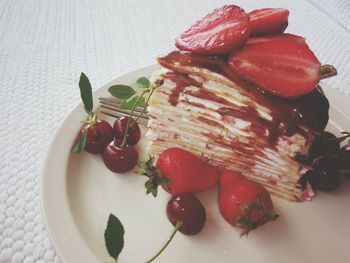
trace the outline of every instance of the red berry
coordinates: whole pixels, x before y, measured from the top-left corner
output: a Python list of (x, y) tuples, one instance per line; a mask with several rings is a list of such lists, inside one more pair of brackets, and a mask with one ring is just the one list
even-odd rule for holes
[(244, 235), (252, 229), (256, 228), (271, 220), (275, 220), (278, 216), (273, 210), (273, 205), (269, 194), (264, 187), (257, 183), (247, 179), (238, 173), (230, 171), (225, 171), (220, 176), (218, 201), (221, 214), (228, 223), (234, 226), (245, 229)]
[[(87, 125), (84, 129), (87, 129), (86, 142), (84, 150), (90, 153), (95, 153), (93, 154), (101, 153), (107, 144), (113, 140), (113, 130), (110, 124), (107, 122), (103, 120), (99, 120), (93, 125)], [(79, 132), (82, 133), (83, 129)]]
[(340, 144), (335, 135), (329, 132), (323, 131), (321, 134), (315, 137), (309, 150), (309, 155), (313, 158), (320, 157), (318, 156), (334, 155), (339, 149), (340, 148)]
[(313, 171), (309, 171), (307, 175), (312, 186), (316, 189), (327, 192), (334, 191), (340, 186), (340, 177), (337, 165), (336, 160), (333, 156), (323, 156), (316, 160)]
[(269, 42), (277, 42), (281, 43), (281, 41), (294, 42), (302, 44), (305, 44), (305, 38), (303, 38), (303, 37), (291, 34), (282, 33), (282, 34), (271, 35), (267, 36), (251, 37), (248, 40), (246, 44), (247, 45), (259, 44)]
[[(114, 135), (116, 139), (118, 139), (123, 140), (127, 124), (129, 118), (128, 116), (124, 116), (115, 120), (113, 127)], [(133, 145), (137, 144), (140, 139), (141, 135), (141, 131), (137, 122), (130, 126), (128, 130), (127, 140), (127, 144), (129, 145)], [(133, 119), (130, 119), (130, 125), (133, 121)]]
[(216, 185), (219, 175), (217, 169), (213, 166), (207, 163), (193, 154), (183, 149), (174, 147), (166, 150), (161, 153), (157, 161), (156, 166), (162, 176), (169, 180), (168, 184), (163, 188), (171, 194), (188, 193), (193, 193), (203, 191)]
[(250, 18), (249, 26), (250, 28), (250, 35), (253, 36), (271, 34), (280, 33), (284, 31), (288, 25), (288, 21), (289, 11), (285, 9), (279, 8), (265, 8), (263, 9), (255, 10), (247, 14)]
[(350, 144), (346, 144), (348, 145), (344, 145), (339, 151), (337, 155), (337, 163), (338, 167), (341, 172), (342, 175), (346, 175), (350, 176)]
[(138, 153), (134, 146), (125, 145), (124, 147), (120, 147), (122, 141), (118, 140), (115, 140), (105, 147), (103, 154), (103, 159), (105, 164), (107, 168), (116, 173), (121, 173), (126, 172), (130, 170), (136, 166), (138, 159)]
[(229, 65), (233, 71), (245, 79), (257, 85), (263, 90), (277, 96), (287, 98), (295, 98), (309, 93), (314, 90), (320, 79), (320, 63), (307, 44), (300, 41), (287, 41), (291, 36), (280, 36), (279, 40), (268, 41), (247, 45), (241, 49), (231, 54), (229, 60)]
[(243, 9), (234, 5), (225, 5), (213, 11), (203, 18), (198, 21), (176, 39), (176, 45), (179, 49), (188, 51), (199, 54), (214, 55), (218, 55), (229, 54), (231, 51), (240, 47), (244, 44), (249, 36), (249, 18)]
[(194, 235), (200, 232), (205, 225), (206, 215), (205, 209), (198, 198), (192, 194), (180, 194), (172, 197), (169, 201), (167, 205), (166, 210), (167, 216), (170, 222), (175, 226), (179, 221), (183, 223), (179, 230), (182, 233), (186, 235)]

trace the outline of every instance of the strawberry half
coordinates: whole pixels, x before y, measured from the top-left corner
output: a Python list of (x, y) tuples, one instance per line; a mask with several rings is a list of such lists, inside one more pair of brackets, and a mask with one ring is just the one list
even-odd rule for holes
[(281, 33), (283, 34), (278, 34), (269, 36), (251, 37), (250, 37), (246, 43), (246, 45), (250, 45), (263, 43), (272, 42), (278, 42), (283, 41), (292, 42), (296, 42), (301, 44), (305, 44), (305, 38), (296, 35)]
[(255, 10), (249, 13), (250, 21), (249, 25), (250, 29), (250, 36), (256, 36), (270, 34), (280, 33), (284, 31), (288, 25), (288, 21), (289, 11), (285, 9), (279, 8), (265, 8), (263, 9)]
[(228, 62), (231, 69), (243, 78), (256, 84), (263, 90), (277, 96), (287, 98), (293, 98), (301, 96), (311, 92), (316, 86), (320, 79), (320, 63), (308, 46), (302, 39), (296, 36), (286, 35), (277, 36), (265, 37), (263, 41), (250, 40), (250, 44), (240, 50), (231, 54)]
[(251, 230), (256, 228), (264, 224), (269, 221), (273, 221), (277, 219), (278, 215), (273, 210), (273, 205), (269, 194), (264, 187), (257, 183), (249, 180), (240, 174), (232, 171), (225, 171), (220, 175), (219, 189), (218, 202), (221, 214), (228, 223), (236, 227), (244, 229), (242, 235), (247, 234)]
[(203, 18), (199, 20), (176, 39), (176, 43), (175, 44), (177, 48), (199, 54), (212, 55), (219, 55), (228, 54), (233, 50), (243, 46), (249, 36), (249, 17), (242, 8), (234, 5), (225, 5), (213, 11)]

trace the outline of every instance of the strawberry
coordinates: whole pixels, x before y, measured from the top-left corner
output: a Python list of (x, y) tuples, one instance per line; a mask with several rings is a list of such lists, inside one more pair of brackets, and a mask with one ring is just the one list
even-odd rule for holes
[(262, 35), (279, 33), (284, 32), (288, 24), (289, 11), (285, 9), (279, 8), (265, 8), (263, 9), (259, 9), (253, 11), (247, 14), (250, 18), (249, 26), (250, 30), (250, 36), (257, 36)]
[(219, 173), (216, 168), (184, 149), (173, 147), (162, 152), (157, 160), (156, 167), (153, 166), (154, 158), (152, 157), (146, 162), (139, 163), (140, 169), (139, 173), (148, 177), (149, 179), (146, 183), (147, 193), (152, 193), (155, 197), (157, 194), (157, 188), (160, 184), (168, 192), (173, 195), (184, 193), (196, 193), (210, 188), (216, 185), (219, 177)]
[(238, 51), (231, 54), (228, 63), (232, 70), (243, 78), (257, 85), (263, 90), (277, 96), (287, 98), (293, 98), (301, 96), (311, 92), (315, 88), (321, 77), (320, 72), (321, 67), (320, 63), (308, 46), (302, 39), (296, 36), (288, 35), (282, 35), (278, 36), (264, 37), (262, 41), (250, 40), (250, 44)]
[(249, 36), (249, 17), (242, 8), (234, 5), (225, 5), (213, 11), (203, 18), (199, 20), (176, 39), (176, 43), (175, 44), (177, 48), (199, 54), (212, 55), (219, 55), (228, 54), (233, 50), (243, 46)]
[(228, 223), (236, 227), (244, 229), (242, 235), (247, 234), (251, 230), (256, 228), (264, 224), (269, 221), (273, 221), (277, 219), (278, 215), (273, 210), (273, 205), (269, 194), (263, 186), (246, 178), (239, 173), (226, 170), (220, 175), (218, 202), (221, 214)]
[(269, 36), (251, 37), (250, 37), (246, 43), (246, 45), (250, 45), (269, 42), (284, 41), (291, 42), (296, 42), (301, 44), (305, 44), (305, 38), (303, 38), (303, 37), (291, 34), (281, 33), (283, 34), (278, 34)]

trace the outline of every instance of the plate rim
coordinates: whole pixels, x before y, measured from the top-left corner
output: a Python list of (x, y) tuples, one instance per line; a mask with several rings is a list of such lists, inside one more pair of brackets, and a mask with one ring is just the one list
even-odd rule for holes
[[(51, 189), (49, 175), (52, 171), (52, 158), (59, 153), (55, 151), (55, 143), (60, 140), (65, 127), (74, 114), (81, 115), (81, 119), (85, 117), (81, 102), (79, 102), (65, 117), (61, 122), (53, 135), (46, 152), (40, 180), (40, 202), (46, 231), (55, 250), (62, 261), (66, 263), (71, 262), (76, 262), (80, 261), (84, 262), (98, 261), (95, 254), (93, 254), (84, 240), (77, 227), (72, 214), (69, 214), (70, 210), (67, 187), (66, 182), (66, 176), (57, 179), (62, 179), (60, 187), (65, 186), (60, 193), (63, 194), (63, 199), (59, 198), (54, 199), (53, 197), (48, 195)], [(337, 105), (331, 104), (330, 108), (348, 120), (350, 119), (350, 114), (346, 110), (346, 104), (350, 102), (350, 98), (321, 81), (319, 85), (323, 88), (325, 94), (329, 101), (338, 101)], [(159, 66), (158, 64), (151, 64), (125, 73), (113, 78), (93, 91), (94, 101), (97, 105), (97, 94), (103, 93), (110, 86), (120, 79), (127, 79), (136, 76), (145, 71), (149, 74)], [(60, 211), (53, 211), (58, 208), (63, 210), (63, 215), (66, 216), (63, 228), (70, 233), (67, 235), (65, 231), (58, 229), (54, 225), (59, 220), (55, 218)], [(68, 164), (69, 153), (63, 163), (65, 167), (56, 167), (60, 172), (60, 169), (66, 169)], [(59, 206), (52, 207), (52, 203)], [(73, 248), (71, 244), (74, 244)]]

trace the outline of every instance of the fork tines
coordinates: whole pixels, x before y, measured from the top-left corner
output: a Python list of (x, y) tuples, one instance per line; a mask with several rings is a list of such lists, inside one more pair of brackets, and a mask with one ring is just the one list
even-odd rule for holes
[[(127, 116), (129, 115), (131, 111), (127, 109), (121, 109), (120, 106), (123, 101), (116, 98), (112, 98), (100, 97), (99, 100), (101, 108), (100, 112), (103, 114), (113, 117), (118, 118), (123, 116)], [(148, 116), (146, 112), (141, 115), (141, 116), (138, 121), (141, 124), (147, 125), (148, 120)], [(136, 107), (134, 111), (137, 115), (141, 113), (143, 109), (142, 107)]]

